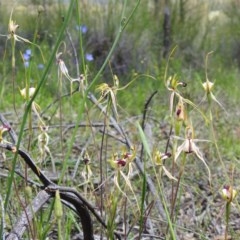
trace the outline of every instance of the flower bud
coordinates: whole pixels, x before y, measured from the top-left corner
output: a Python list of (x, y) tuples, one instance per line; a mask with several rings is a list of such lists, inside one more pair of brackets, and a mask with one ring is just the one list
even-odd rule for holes
[(156, 151), (154, 157), (155, 164), (161, 166), (163, 165), (163, 161), (166, 159), (171, 157), (171, 153), (162, 153), (158, 151)]
[(3, 140), (3, 133), (9, 131), (10, 131), (11, 128), (9, 126), (3, 125), (1, 126), (0, 127), (0, 144)]
[(57, 219), (61, 218), (63, 215), (62, 203), (61, 202), (60, 194), (59, 190), (57, 190), (55, 196), (55, 200), (54, 209), (55, 215)]
[(222, 198), (229, 203), (233, 201), (236, 196), (237, 192), (237, 191), (230, 186), (228, 185), (227, 185), (223, 187), (222, 192)]
[(176, 107), (176, 113), (175, 111), (176, 115), (176, 119), (179, 121), (185, 121), (186, 117), (184, 104), (182, 99), (180, 98), (178, 103)]
[(204, 89), (207, 94), (211, 92), (213, 88), (214, 84), (215, 83), (210, 82), (207, 78), (207, 81), (203, 83), (202, 84)]
[(30, 186), (26, 186), (25, 189), (26, 198), (30, 201), (32, 198), (32, 188)]
[(9, 33), (13, 35), (13, 33), (14, 35), (16, 31), (19, 27), (18, 23), (17, 25), (13, 20), (10, 20), (9, 25)]
[[(36, 89), (34, 87), (30, 87), (28, 90), (28, 95), (30, 99), (34, 94)], [(21, 97), (22, 96), (25, 100), (27, 97), (27, 92), (25, 87), (24, 89), (20, 90)]]

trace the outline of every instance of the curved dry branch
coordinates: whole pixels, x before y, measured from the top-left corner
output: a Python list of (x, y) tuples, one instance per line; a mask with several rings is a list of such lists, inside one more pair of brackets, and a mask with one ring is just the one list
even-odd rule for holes
[[(96, 212), (93, 206), (86, 200), (75, 189), (64, 187), (59, 186), (51, 181), (37, 166), (34, 162), (30, 155), (24, 150), (20, 149), (16, 149), (15, 143), (16, 143), (17, 136), (13, 129), (10, 127), (8, 132), (10, 136), (14, 143), (12, 143), (5, 141), (0, 142), (0, 147), (7, 150), (11, 151), (21, 156), (30, 169), (32, 170), (39, 179), (43, 185), (41, 188), (43, 189), (34, 199), (32, 203), (25, 209), (11, 232), (6, 240), (15, 239), (19, 239), (19, 237), (23, 235), (29, 223), (33, 218), (34, 215), (50, 198), (55, 196), (55, 191), (53, 190), (59, 189), (62, 202), (68, 207), (69, 207), (77, 213), (80, 218), (83, 231), (84, 239), (87, 240), (94, 240), (93, 229), (91, 217), (88, 211), (92, 212), (99, 222), (106, 228), (106, 225), (99, 215)], [(7, 126), (11, 126), (1, 113), (0, 116), (0, 121)], [(118, 239), (121, 239), (117, 234)]]

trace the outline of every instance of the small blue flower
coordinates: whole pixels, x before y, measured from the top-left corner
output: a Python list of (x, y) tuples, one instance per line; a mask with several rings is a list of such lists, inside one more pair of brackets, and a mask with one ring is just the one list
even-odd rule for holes
[(23, 58), (25, 61), (29, 61), (31, 56), (26, 53), (23, 54)]
[(29, 61), (25, 61), (24, 64), (24, 65), (27, 69), (29, 66)]
[(77, 29), (75, 30), (81, 31), (84, 35), (88, 30), (88, 29), (86, 25), (79, 25), (81, 26), (77, 25), (75, 28)]
[(28, 55), (31, 56), (31, 49), (28, 49), (24, 52)]
[(29, 66), (29, 62), (28, 61), (30, 60), (31, 56), (31, 49), (27, 49), (25, 52), (24, 54), (23, 52), (23, 58), (25, 62), (24, 66), (25, 64), (25, 66)]
[(86, 60), (89, 61), (89, 62), (94, 60), (94, 58), (92, 54), (90, 53), (86, 53), (85, 56)]

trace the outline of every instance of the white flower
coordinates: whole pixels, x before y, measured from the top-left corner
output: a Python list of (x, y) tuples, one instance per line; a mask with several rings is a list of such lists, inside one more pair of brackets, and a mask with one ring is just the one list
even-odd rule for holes
[[(34, 87), (30, 87), (28, 90), (28, 95), (30, 99), (34, 94), (36, 89)], [(20, 90), (21, 97), (22, 96), (25, 100), (27, 97), (27, 91), (25, 87), (24, 89)]]
[(78, 81), (79, 83), (80, 79), (81, 78), (72, 78), (69, 74), (68, 70), (63, 60), (60, 58), (62, 54), (62, 52), (56, 54), (56, 58), (59, 68), (58, 76), (59, 75), (60, 77), (60, 74), (64, 75), (71, 83), (75, 81)]
[(211, 99), (217, 103), (225, 112), (227, 112), (223, 105), (221, 105), (223, 104), (219, 102), (213, 93), (213, 90), (212, 92), (214, 85), (214, 83), (209, 81), (207, 78), (206, 82), (202, 83), (202, 85), (205, 91), (206, 95), (205, 95), (206, 97), (205, 98), (209, 96), (210, 98)]
[[(202, 153), (198, 147), (197, 148), (196, 142), (209, 142), (208, 140), (194, 139), (193, 136), (193, 131), (191, 127), (187, 127), (186, 130), (186, 135), (185, 139), (183, 139), (184, 141), (177, 149), (174, 160), (177, 161), (177, 160), (182, 152), (186, 154), (194, 153), (203, 163), (207, 169), (209, 176), (209, 181), (211, 177), (211, 175), (210, 170), (204, 158)], [(183, 138), (176, 137), (175, 138), (183, 140), (181, 139)]]

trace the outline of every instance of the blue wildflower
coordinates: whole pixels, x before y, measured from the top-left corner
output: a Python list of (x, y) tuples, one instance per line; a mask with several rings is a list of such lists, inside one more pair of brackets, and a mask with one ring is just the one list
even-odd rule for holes
[(24, 52), (28, 55), (31, 56), (31, 49), (28, 49)]
[(32, 55), (28, 55), (26, 52), (25, 54), (24, 52), (23, 57), (25, 61), (29, 61), (31, 56)]
[(85, 56), (86, 60), (89, 61), (89, 62), (94, 60), (94, 58), (92, 54), (90, 53), (86, 53)]
[(88, 29), (86, 25), (78, 25), (74, 28), (76, 28), (76, 30), (81, 31), (84, 35), (88, 30)]
[(31, 49), (27, 49), (25, 52), (24, 54), (23, 52), (24, 65), (25, 67), (29, 67), (29, 61), (31, 57)]

